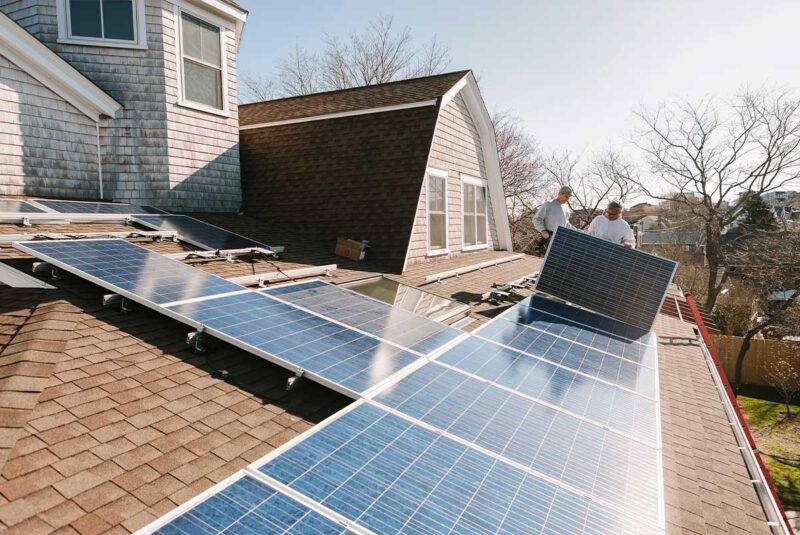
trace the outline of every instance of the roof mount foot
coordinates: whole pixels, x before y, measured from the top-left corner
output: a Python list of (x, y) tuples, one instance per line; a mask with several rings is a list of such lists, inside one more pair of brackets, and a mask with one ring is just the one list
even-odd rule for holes
[(298, 382), (302, 379), (305, 373), (305, 369), (298, 369), (295, 376), (288, 378), (286, 386), (286, 391), (290, 391), (294, 390), (297, 386)]
[(202, 354), (206, 352), (206, 348), (204, 344), (205, 331), (205, 327), (202, 326), (195, 331), (188, 334), (186, 341), (187, 345), (193, 345), (193, 352)]
[(54, 280), (60, 280), (61, 276), (59, 268), (55, 266), (52, 266), (51, 271), (51, 279)]
[(119, 304), (121, 313), (128, 313), (132, 311), (131, 302), (126, 298), (118, 294), (107, 294), (103, 296), (102, 302), (103, 306), (113, 306)]
[(48, 262), (33, 262), (32, 267), (32, 272), (36, 273), (39, 272), (43, 272), (50, 271), (52, 267)]

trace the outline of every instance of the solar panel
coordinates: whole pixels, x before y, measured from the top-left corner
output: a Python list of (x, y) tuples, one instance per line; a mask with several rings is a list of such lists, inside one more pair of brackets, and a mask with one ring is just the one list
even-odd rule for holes
[(598, 498), (594, 499), (548, 477), (537, 475), (520, 467), (369, 404), (360, 404), (258, 468), (260, 472), (350, 519), (358, 525), (379, 533), (658, 533), (659, 529), (628, 514)]
[(268, 249), (267, 245), (226, 230), (216, 226), (185, 215), (138, 215), (131, 218), (131, 220), (149, 228), (177, 232), (181, 240), (199, 247), (210, 250), (221, 250), (259, 248)]
[(43, 213), (44, 211), (24, 201), (5, 199), (0, 199), (0, 213)]
[(632, 249), (565, 227), (559, 227), (553, 237), (537, 280), (535, 289), (648, 331), (652, 326), (666, 294), (667, 288), (677, 267), (675, 262), (640, 251)]
[(448, 365), (524, 395), (537, 399), (551, 406), (597, 422), (651, 444), (657, 444), (657, 404), (655, 400), (592, 377), (595, 372), (587, 368), (575, 369), (550, 363), (475, 337), (470, 337), (439, 356), (435, 361)]
[(132, 299), (158, 305), (185, 300), (244, 290), (241, 286), (230, 282), (121, 239), (92, 239), (88, 240), (42, 241), (17, 242), (13, 245), (23, 251)]
[(374, 337), (365, 335), (341, 325), (319, 317), (256, 292), (250, 292), (171, 306), (170, 310), (206, 327), (211, 334), (232, 340), (256, 353), (265, 353), (343, 387), (357, 394), (361, 394), (422, 357)]
[(363, 334), (220, 278), (120, 239), (93, 240), (16, 242), (15, 247), (133, 300), (144, 304), (194, 327), (203, 327), (210, 334), (285, 367), (308, 372), (310, 377), (355, 398), (401, 369), (423, 357), (375, 337)]
[(225, 533), (250, 534), (320, 533), (340, 534), (349, 532), (346, 528), (336, 522), (251, 476), (244, 476), (224, 487), (166, 524), (155, 532), (160, 535), (215, 535)]
[(37, 199), (36, 202), (56, 212), (63, 214), (164, 214), (165, 212), (156, 208), (149, 206), (118, 203), (108, 203), (76, 201), (54, 200)]
[[(377, 394), (374, 400), (493, 452), (582, 491), (648, 517), (649, 521), (657, 523), (659, 507), (659, 473), (658, 452), (656, 448), (605, 428), (607, 414), (601, 414), (596, 422), (592, 417), (603, 408), (613, 407), (614, 389), (605, 389), (600, 396), (592, 396), (590, 410), (583, 419), (435, 363), (430, 363)], [(585, 386), (563, 395), (563, 399), (588, 398), (592, 392), (591, 386)], [(562, 386), (549, 383), (543, 389), (557, 390)]]
[(303, 283), (286, 285), (265, 290), (263, 293), (292, 304), (312, 311), (358, 329), (365, 331), (423, 354), (429, 354), (459, 336), (463, 335), (463, 331), (450, 327), (346, 289), (321, 281), (312, 281)]

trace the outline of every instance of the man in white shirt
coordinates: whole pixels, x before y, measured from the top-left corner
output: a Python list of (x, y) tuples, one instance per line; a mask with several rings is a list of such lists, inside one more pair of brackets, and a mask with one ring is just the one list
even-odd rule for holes
[(634, 234), (630, 226), (625, 220), (620, 217), (623, 209), (621, 204), (616, 201), (611, 201), (608, 205), (605, 213), (593, 219), (587, 231), (588, 234), (622, 245), (627, 248), (635, 248), (635, 243)]

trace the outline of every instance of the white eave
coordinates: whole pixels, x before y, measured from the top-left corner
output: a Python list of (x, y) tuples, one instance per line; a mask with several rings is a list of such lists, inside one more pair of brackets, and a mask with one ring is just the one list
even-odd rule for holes
[(22, 69), (96, 122), (104, 118), (113, 118), (123, 106), (51, 50), (4, 14), (0, 12), (0, 53)]

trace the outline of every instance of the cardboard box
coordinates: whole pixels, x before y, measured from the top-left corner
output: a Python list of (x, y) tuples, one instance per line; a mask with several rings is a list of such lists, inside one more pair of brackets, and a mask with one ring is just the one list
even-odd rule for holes
[(356, 241), (351, 239), (341, 238), (337, 238), (335, 254), (352, 260), (359, 261), (364, 259), (367, 245), (365, 243)]

